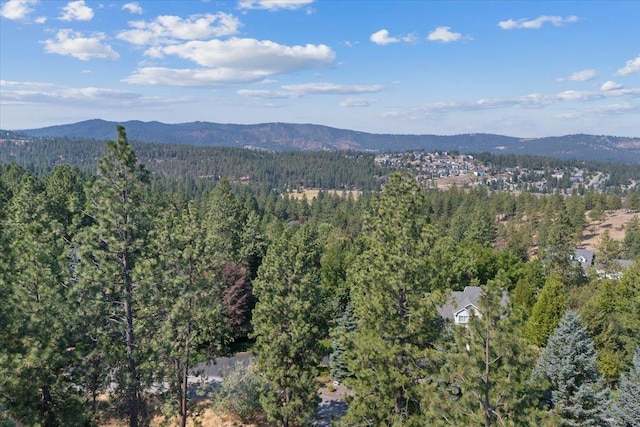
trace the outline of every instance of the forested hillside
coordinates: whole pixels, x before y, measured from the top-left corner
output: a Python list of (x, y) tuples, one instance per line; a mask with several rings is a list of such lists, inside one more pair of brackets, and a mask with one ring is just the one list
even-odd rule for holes
[[(382, 177), (390, 170), (374, 164), (374, 154), (350, 151), (278, 152), (227, 147), (204, 147), (170, 144), (146, 143), (131, 143), (138, 157), (147, 167), (157, 180), (165, 181), (165, 185), (171, 185), (190, 192), (212, 187), (219, 178), (226, 177), (234, 183), (252, 184), (281, 191), (311, 188), (369, 191), (381, 189)], [(66, 164), (76, 166), (83, 172), (94, 170), (100, 157), (105, 153), (105, 142), (96, 140), (60, 138), (31, 138), (18, 134), (5, 132), (0, 142), (0, 163), (16, 162), (40, 173), (48, 172), (56, 165)]]
[[(130, 144), (122, 126), (108, 143), (90, 142), (83, 168), (64, 164), (64, 156), (44, 167), (26, 167), (0, 160), (0, 403), (0, 425), (82, 426), (93, 425), (183, 425), (209, 411), (233, 415), (243, 422), (287, 427), (308, 424), (317, 416), (319, 377), (346, 388), (348, 409), (337, 423), (347, 426), (551, 425), (639, 425), (640, 325), (640, 217), (626, 223), (622, 240), (602, 236), (593, 265), (580, 266), (574, 253), (592, 224), (601, 222), (610, 209), (637, 210), (634, 197), (591, 191), (575, 194), (490, 191), (486, 186), (425, 191), (412, 174), (390, 173), (380, 192), (357, 182), (358, 173), (379, 176), (372, 158), (360, 154), (330, 153), (288, 158), (291, 169), (280, 185), (298, 185), (303, 176), (323, 176), (322, 162), (338, 162), (348, 185), (370, 190), (356, 197), (322, 192), (314, 199), (288, 197), (276, 191), (254, 190), (251, 183), (235, 185), (240, 176), (217, 179), (214, 186), (185, 191), (173, 174), (150, 173), (163, 156), (154, 150), (175, 150), (175, 165), (189, 166), (178, 147)], [(257, 358), (248, 368), (238, 368), (213, 389), (189, 381), (199, 363), (235, 352), (240, 344), (250, 345)], [(265, 167), (264, 171), (242, 171), (258, 180), (272, 173), (271, 153), (225, 149), (214, 156), (233, 163), (219, 170)], [(443, 313), (443, 307), (455, 304), (451, 293), (472, 290), (479, 296), (458, 325)], [(328, 369), (320, 365), (324, 355), (330, 358)], [(44, 152), (58, 145), (32, 147)]]
[[(122, 124), (128, 129), (131, 141), (183, 144), (202, 146), (253, 147), (275, 151), (296, 151), (341, 150), (374, 151), (378, 152), (416, 150), (434, 151), (438, 150), (451, 151), (455, 150), (465, 153), (489, 152), (495, 154), (538, 155), (567, 159), (636, 163), (640, 161), (640, 138), (579, 134), (538, 138), (526, 138), (489, 134), (432, 135), (376, 134), (311, 124), (277, 123), (266, 123), (251, 125), (225, 124), (206, 122), (197, 122), (173, 124), (153, 122), (129, 121)], [(34, 137), (71, 138), (104, 140), (108, 139), (117, 123), (96, 119), (72, 124), (25, 130), (25, 134)]]

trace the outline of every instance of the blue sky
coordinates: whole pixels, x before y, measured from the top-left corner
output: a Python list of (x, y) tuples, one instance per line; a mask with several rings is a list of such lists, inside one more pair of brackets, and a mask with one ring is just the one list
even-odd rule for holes
[(529, 137), (584, 133), (640, 137), (640, 2), (634, 1), (447, 1), (255, 0), (226, 1), (202, 0), (106, 1), (0, 0), (0, 129), (35, 128), (96, 118), (115, 121), (139, 120), (172, 123), (203, 121), (246, 124), (270, 122), (312, 123), (376, 133), (451, 134), (482, 132)]

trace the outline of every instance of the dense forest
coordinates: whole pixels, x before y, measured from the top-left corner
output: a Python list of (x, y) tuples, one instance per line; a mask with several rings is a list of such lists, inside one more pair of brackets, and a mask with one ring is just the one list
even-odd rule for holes
[[(328, 355), (330, 379), (348, 388), (346, 414), (334, 422), (346, 426), (554, 425), (635, 426), (640, 425), (640, 265), (634, 261), (626, 269), (620, 259), (635, 261), (640, 254), (640, 218), (628, 222), (622, 242), (603, 235), (594, 267), (583, 268), (573, 257), (590, 219), (599, 222), (609, 209), (637, 209), (635, 198), (589, 191), (584, 195), (514, 193), (491, 191), (485, 187), (426, 191), (411, 174), (391, 173), (386, 179), (365, 153), (307, 153), (308, 164), (291, 153), (290, 170), (273, 188), (263, 188), (259, 179), (273, 179), (268, 152), (245, 152), (246, 160), (216, 169), (215, 185), (184, 186), (176, 176), (153, 173), (153, 150), (176, 150), (175, 158), (187, 168), (193, 162), (174, 146), (130, 145), (124, 127), (118, 127), (116, 138), (92, 153), (94, 168), (64, 164), (65, 154), (55, 164), (22, 166), (2, 158), (0, 168), (0, 426), (91, 426), (119, 420), (133, 427), (149, 425), (153, 417), (163, 416), (166, 425), (185, 425), (208, 408), (233, 413), (244, 420), (288, 427), (312, 423), (319, 399), (317, 392), (322, 358)], [(194, 390), (189, 380), (201, 362), (232, 353), (245, 344), (256, 354), (256, 362), (227, 377), (218, 388)], [(337, 162), (345, 173), (334, 188), (344, 185), (367, 190), (355, 196), (321, 192), (314, 199), (288, 197), (272, 189), (322, 177), (323, 162)], [(479, 301), (464, 325), (456, 325), (441, 315), (452, 294), (479, 287)], [(259, 166), (255, 182), (239, 184), (236, 171)], [(382, 190), (357, 182), (359, 174), (375, 177)]]
[[(154, 181), (164, 188), (171, 187), (192, 195), (212, 186), (220, 177), (226, 177), (233, 183), (241, 183), (281, 191), (290, 191), (302, 188), (312, 188), (369, 191), (379, 190), (385, 170), (374, 163), (374, 157), (372, 153), (350, 151), (276, 152), (228, 147), (201, 147), (173, 144), (130, 142), (138, 157), (154, 177)], [(93, 171), (99, 158), (105, 154), (105, 141), (62, 138), (27, 138), (18, 134), (5, 132), (4, 139), (0, 140), (0, 163), (16, 162), (39, 174), (49, 171), (55, 166), (64, 164), (76, 166), (83, 172)]]

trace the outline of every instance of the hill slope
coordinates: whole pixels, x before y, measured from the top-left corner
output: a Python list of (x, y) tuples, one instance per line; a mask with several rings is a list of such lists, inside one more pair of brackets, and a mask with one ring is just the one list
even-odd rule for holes
[[(564, 159), (570, 158), (584, 160), (611, 161), (630, 163), (640, 162), (640, 138), (587, 135), (581, 134), (530, 139), (488, 134), (465, 134), (448, 136), (376, 134), (333, 128), (325, 126), (309, 124), (268, 123), (251, 125), (223, 124), (204, 122), (169, 124), (154, 122), (128, 121), (123, 123), (131, 141), (184, 144), (200, 146), (218, 146), (253, 147), (278, 151), (301, 150), (342, 150), (347, 149), (384, 152), (414, 149), (455, 151), (466, 153), (489, 152), (495, 154), (524, 154), (549, 156)], [(115, 128), (118, 123), (96, 119), (71, 124), (20, 131), (29, 136), (46, 137), (86, 138), (100, 140), (112, 139), (115, 135)]]

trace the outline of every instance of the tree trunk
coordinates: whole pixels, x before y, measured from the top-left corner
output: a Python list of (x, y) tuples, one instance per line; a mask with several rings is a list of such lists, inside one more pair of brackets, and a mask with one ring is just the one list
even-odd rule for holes
[(138, 382), (136, 364), (134, 357), (134, 348), (135, 340), (133, 326), (133, 316), (131, 304), (130, 284), (126, 284), (126, 288), (124, 302), (126, 321), (126, 352), (127, 368), (130, 378), (128, 386), (129, 414), (129, 427), (138, 427), (139, 404), (138, 389)]
[(491, 424), (491, 414), (489, 397), (490, 385), (490, 342), (489, 319), (489, 315), (490, 314), (486, 313), (486, 318), (487, 326), (485, 342), (485, 373), (484, 396), (484, 401), (485, 427), (489, 427)]

